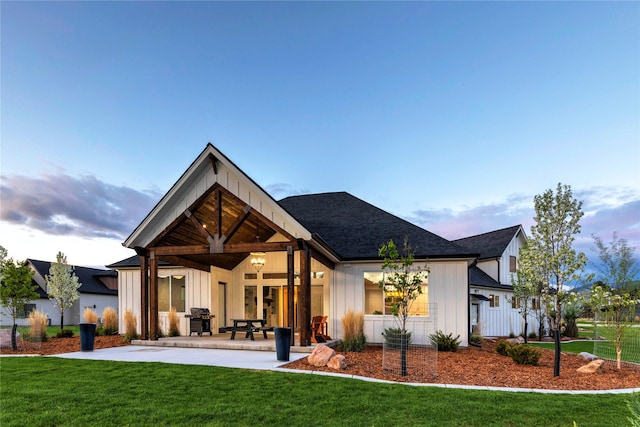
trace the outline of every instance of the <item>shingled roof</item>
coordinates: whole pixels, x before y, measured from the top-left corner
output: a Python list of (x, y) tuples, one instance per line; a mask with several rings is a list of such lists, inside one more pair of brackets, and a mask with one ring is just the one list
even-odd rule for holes
[(416, 258), (438, 258), (477, 257), (476, 253), (432, 233), (372, 205), (346, 192), (332, 192), (328, 193), (292, 196), (283, 199), (277, 202), (309, 231), (324, 241), (343, 261), (354, 260), (379, 259), (377, 251), (380, 246), (391, 239), (398, 244), (402, 244), (406, 235), (412, 247)]
[(480, 254), (479, 259), (481, 260), (501, 257), (507, 247), (511, 241), (521, 229), (521, 225), (517, 225), (499, 230), (489, 232), (469, 237), (454, 240), (453, 242), (468, 249), (469, 250)]
[[(74, 270), (73, 270), (81, 285), (78, 292), (92, 294), (117, 295), (117, 290), (110, 289), (98, 278), (103, 277), (117, 277), (117, 272), (112, 270), (97, 269), (93, 268), (77, 266), (72, 266)], [(46, 277), (49, 273), (52, 262), (29, 259), (27, 261), (31, 264), (42, 277)]]
[(478, 267), (475, 265), (469, 266), (469, 285), (478, 287), (487, 288), (494, 288), (506, 290), (511, 290), (514, 288), (510, 285), (502, 284), (498, 282)]

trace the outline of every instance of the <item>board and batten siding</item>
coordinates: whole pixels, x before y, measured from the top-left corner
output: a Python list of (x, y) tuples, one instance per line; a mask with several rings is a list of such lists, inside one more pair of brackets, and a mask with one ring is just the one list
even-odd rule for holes
[[(178, 312), (180, 333), (182, 336), (189, 335), (189, 324), (185, 314), (190, 314), (190, 308), (195, 307), (207, 308), (212, 311), (211, 302), (211, 296), (210, 273), (192, 269), (182, 268), (158, 268), (158, 277), (174, 275), (185, 275), (185, 312)], [(121, 335), (125, 333), (124, 315), (126, 310), (130, 309), (137, 320), (137, 333), (141, 334), (141, 298), (140, 293), (141, 283), (140, 269), (118, 269), (118, 287), (119, 297), (118, 301), (119, 327)], [(159, 326), (165, 334), (168, 329), (167, 312), (159, 312)], [(212, 329), (215, 324), (212, 320)]]
[[(473, 302), (479, 304), (479, 319), (478, 334), (485, 337), (506, 337), (512, 334), (516, 336), (524, 332), (524, 320), (518, 308), (512, 308), (512, 302), (513, 294), (511, 291), (497, 290), (493, 290), (481, 288), (471, 288), (471, 294), (482, 295), (488, 298), (492, 295), (497, 295), (499, 298), (499, 307), (490, 307), (490, 301), (481, 301)], [(538, 321), (531, 312), (528, 316), (528, 333), (538, 331)]]
[[(512, 239), (503, 253), (500, 259), (500, 272), (499, 282), (503, 284), (510, 285), (512, 284), (512, 277), (516, 274), (510, 271), (510, 257), (512, 256), (518, 258), (520, 248), (525, 244), (523, 233), (519, 233), (516, 237)], [(491, 277), (497, 278), (497, 276), (493, 276)]]
[[(416, 316), (411, 317), (409, 328), (415, 328), (416, 332), (423, 331), (430, 333), (441, 330), (447, 334), (460, 335), (461, 345), (468, 346), (468, 266), (466, 260), (453, 260), (451, 261), (429, 261), (429, 267), (430, 271), (428, 285), (430, 314), (422, 319)], [(337, 265), (332, 282), (331, 311), (336, 315), (329, 321), (334, 332), (334, 338), (342, 338), (343, 334), (341, 319), (347, 311), (364, 312), (365, 308), (364, 273), (381, 271), (381, 263), (353, 263)], [(365, 324), (364, 328), (367, 342), (374, 343), (383, 343), (382, 333), (385, 327), (393, 326), (393, 316), (377, 315), (365, 315)], [(427, 336), (423, 333), (416, 333), (413, 341), (418, 344), (426, 343)]]

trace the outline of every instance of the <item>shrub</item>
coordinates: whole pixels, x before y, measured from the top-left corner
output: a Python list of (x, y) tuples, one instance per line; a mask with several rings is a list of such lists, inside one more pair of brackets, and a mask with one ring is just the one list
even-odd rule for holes
[[(393, 350), (397, 350), (401, 348), (401, 332), (402, 332), (400, 328), (386, 328), (382, 334), (385, 339), (385, 345), (387, 349)], [(411, 342), (411, 332), (406, 331), (406, 341), (407, 347)]]
[(169, 327), (168, 334), (171, 337), (180, 336), (179, 324), (179, 320), (177, 312), (175, 307), (171, 307), (171, 309), (168, 314)]
[(513, 346), (506, 340), (501, 340), (497, 343), (496, 348), (496, 352), (501, 355), (506, 356), (508, 356), (509, 349)]
[(360, 312), (355, 313), (350, 310), (341, 318), (344, 334), (342, 342), (339, 346), (339, 351), (355, 352), (359, 352), (363, 350), (366, 344), (366, 338), (364, 334), (364, 314)]
[(469, 341), (471, 344), (480, 345), (482, 344), (482, 337), (472, 334), (469, 339)]
[(48, 322), (46, 314), (38, 310), (34, 310), (29, 314), (28, 321), (30, 326), (30, 330), (28, 336), (30, 341), (43, 342), (47, 341), (48, 338), (47, 333), (47, 324)]
[(97, 327), (95, 331), (95, 336), (102, 336), (106, 335), (105, 329), (103, 325), (101, 325)]
[(438, 331), (434, 334), (430, 334), (429, 337), (432, 343), (437, 346), (437, 350), (440, 351), (456, 352), (460, 343), (459, 335), (454, 338), (450, 332), (447, 336), (442, 331)]
[(126, 310), (124, 316), (125, 330), (125, 334), (124, 341), (129, 342), (134, 339), (138, 339), (137, 328), (137, 319), (130, 310)]
[(86, 307), (83, 313), (83, 318), (86, 323), (90, 323), (97, 324), (98, 322), (98, 316), (96, 312), (91, 308), (90, 307)]
[(105, 335), (110, 335), (117, 334), (119, 330), (118, 323), (118, 315), (116, 311), (113, 307), (107, 307), (103, 310), (102, 317), (102, 321)]
[(63, 329), (58, 331), (56, 335), (57, 338), (69, 338), (74, 336), (73, 330), (69, 329)]
[(528, 334), (528, 338), (533, 339), (537, 338), (537, 336), (536, 332), (531, 332)]
[(539, 359), (541, 356), (542, 352), (538, 349), (525, 345), (520, 344), (518, 345), (513, 345), (508, 349), (508, 354), (514, 362), (518, 364), (538, 366)]

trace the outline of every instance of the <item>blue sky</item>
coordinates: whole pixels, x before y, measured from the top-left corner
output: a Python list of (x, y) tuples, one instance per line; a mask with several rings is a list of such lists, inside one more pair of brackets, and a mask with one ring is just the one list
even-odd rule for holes
[(13, 257), (52, 260), (62, 250), (74, 265), (105, 265), (134, 254), (120, 244), (210, 141), (276, 199), (294, 194), (345, 191), (451, 240), (522, 223), (527, 231), (533, 222), (533, 197), (561, 182), (571, 186), (575, 196), (584, 201), (583, 231), (576, 246), (594, 259), (592, 232), (609, 241), (614, 230), (632, 246), (640, 245), (640, 2), (260, 2), (1, 2), (1, 60), (0, 243)]

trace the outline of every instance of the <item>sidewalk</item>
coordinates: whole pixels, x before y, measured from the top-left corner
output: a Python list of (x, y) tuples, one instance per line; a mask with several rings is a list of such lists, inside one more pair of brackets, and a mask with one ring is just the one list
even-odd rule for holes
[[(159, 362), (177, 364), (203, 365), (264, 370), (271, 370), (289, 362), (276, 360), (276, 352), (213, 349), (166, 347), (156, 347), (131, 345), (84, 352), (79, 352), (60, 354), (47, 357), (54, 357), (74, 359), (123, 361), (134, 362)], [(290, 353), (290, 361), (294, 361), (309, 355), (302, 353)]]

